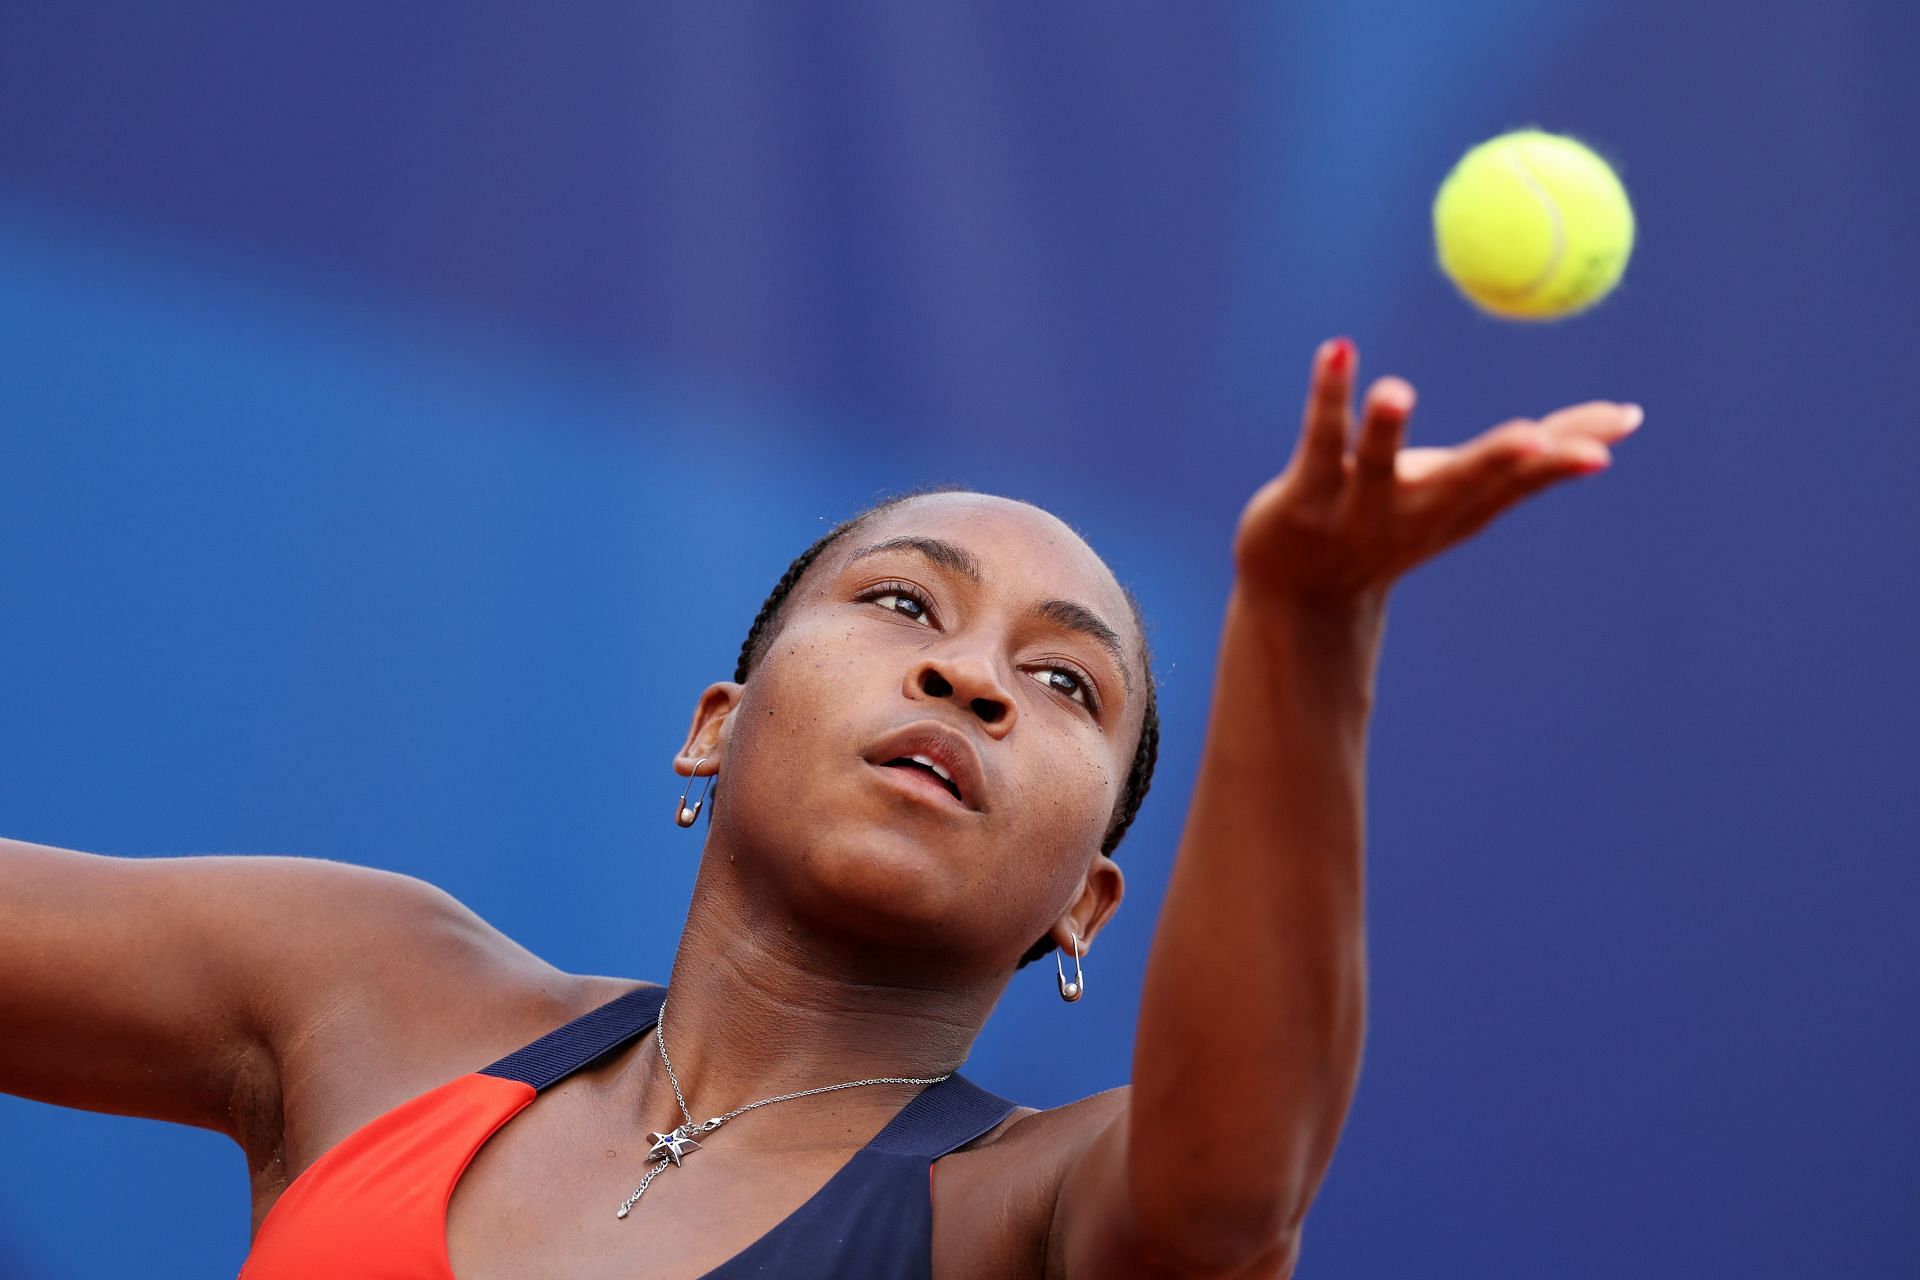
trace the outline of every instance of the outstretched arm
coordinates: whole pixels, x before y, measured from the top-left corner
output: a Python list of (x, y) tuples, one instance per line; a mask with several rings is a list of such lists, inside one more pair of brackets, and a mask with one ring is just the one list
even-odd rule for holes
[(1604, 401), (1574, 406), (1539, 421), (1509, 421), (1456, 448), (1402, 449), (1414, 389), (1399, 378), (1382, 378), (1369, 389), (1357, 438), (1352, 428), (1352, 347), (1330, 342), (1318, 352), (1303, 431), (1285, 471), (1258, 491), (1243, 512), (1234, 540), (1236, 579), (1226, 614), (1209, 727), (1188, 819), (1149, 960), (1128, 1105), (1069, 1172), (1054, 1225), (1054, 1255), (1068, 1276), (1289, 1276), (1296, 1260), (1302, 1220), (1329, 1164), (1357, 1080), (1365, 1025), (1364, 784), (1366, 733), (1389, 584), (1408, 569), (1478, 531), (1502, 511), (1550, 484), (1606, 466), (1609, 448), (1638, 425), (1637, 410)]
[(317, 1026), (350, 1015), (423, 1029), (461, 1016), (460, 991), (501, 992), (517, 974), (550, 972), (443, 892), (410, 877), (320, 859), (247, 856), (118, 858), (0, 839), (0, 1091), (72, 1107), (192, 1124), (228, 1134), (263, 1159), (280, 1141), (282, 1073), (289, 1065), (308, 1066)]

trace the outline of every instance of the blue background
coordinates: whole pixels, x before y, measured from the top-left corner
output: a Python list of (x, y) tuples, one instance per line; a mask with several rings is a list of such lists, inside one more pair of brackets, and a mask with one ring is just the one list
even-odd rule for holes
[[(1642, 401), (1649, 419), (1605, 474), (1553, 491), (1407, 579), (1394, 597), (1370, 757), (1371, 1035), (1349, 1129), (1307, 1228), (1301, 1276), (1916, 1276), (1920, 1176), (1914, 766), (1914, 344), (1918, 9), (1900, 0), (1757, 6), (1732, 0), (1466, 0), (1328, 5), (823, 5), (379, 5), (5, 5), (0, 36), (0, 831), (22, 839), (126, 855), (264, 851), (334, 857), (424, 875), (563, 968), (661, 978), (698, 851), (667, 819), (684, 725), (792, 554), (881, 493), (952, 481), (1041, 502), (1081, 529), (1139, 594), (1153, 623), (1166, 730), (1157, 785), (1121, 851), (1132, 895), (1094, 957), (1092, 998), (1066, 1009), (1040, 970), (1019, 976), (969, 1068), (989, 1087), (1047, 1106), (1123, 1081), (1149, 934), (1197, 764), (1237, 511), (1292, 447), (1314, 344), (1352, 334), (1365, 377), (1397, 372), (1420, 389), (1412, 442), (1444, 443), (1589, 397)], [(21, 1278), (232, 1275), (247, 1248), (247, 1182), (238, 1150), (212, 1134), (0, 1098), (0, 1274)], [(1614, 160), (1637, 206), (1641, 239), (1621, 290), (1599, 310), (1553, 326), (1504, 324), (1471, 310), (1433, 266), (1428, 202), (1467, 145), (1523, 125), (1577, 134)]]

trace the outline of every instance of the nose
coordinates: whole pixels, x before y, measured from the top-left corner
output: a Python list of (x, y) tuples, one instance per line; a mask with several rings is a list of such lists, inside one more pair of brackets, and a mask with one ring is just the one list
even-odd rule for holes
[(951, 655), (943, 657), (925, 656), (908, 671), (905, 692), (909, 698), (951, 698), (965, 706), (987, 726), (995, 737), (1004, 737), (1011, 729), (1017, 715), (1016, 704), (999, 680), (991, 664), (979, 658)]

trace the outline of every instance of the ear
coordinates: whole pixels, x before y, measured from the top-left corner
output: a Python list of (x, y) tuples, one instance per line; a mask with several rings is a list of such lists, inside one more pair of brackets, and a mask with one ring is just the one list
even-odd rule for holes
[[(731, 716), (740, 704), (745, 685), (726, 680), (712, 684), (703, 691), (694, 711), (687, 739), (673, 761), (674, 770), (684, 776), (714, 776), (721, 768), (730, 732)], [(696, 762), (701, 762), (696, 775)]]
[(1080, 892), (1060, 919), (1056, 921), (1049, 935), (1063, 952), (1072, 955), (1073, 935), (1077, 935), (1080, 955), (1084, 956), (1089, 952), (1092, 941), (1119, 906), (1124, 896), (1124, 875), (1112, 858), (1103, 853), (1096, 853), (1090, 865)]

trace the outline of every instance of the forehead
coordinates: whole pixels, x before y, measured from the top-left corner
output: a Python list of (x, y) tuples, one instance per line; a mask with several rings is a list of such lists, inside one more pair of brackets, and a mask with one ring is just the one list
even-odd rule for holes
[(1093, 549), (1060, 518), (1029, 504), (988, 494), (926, 494), (880, 512), (849, 534), (833, 551), (833, 562), (840, 565), (862, 548), (897, 536), (918, 535), (939, 538), (964, 548), (980, 561), (986, 586), (1078, 600), (1113, 618), (1117, 630), (1130, 631), (1130, 608), (1114, 574)]

